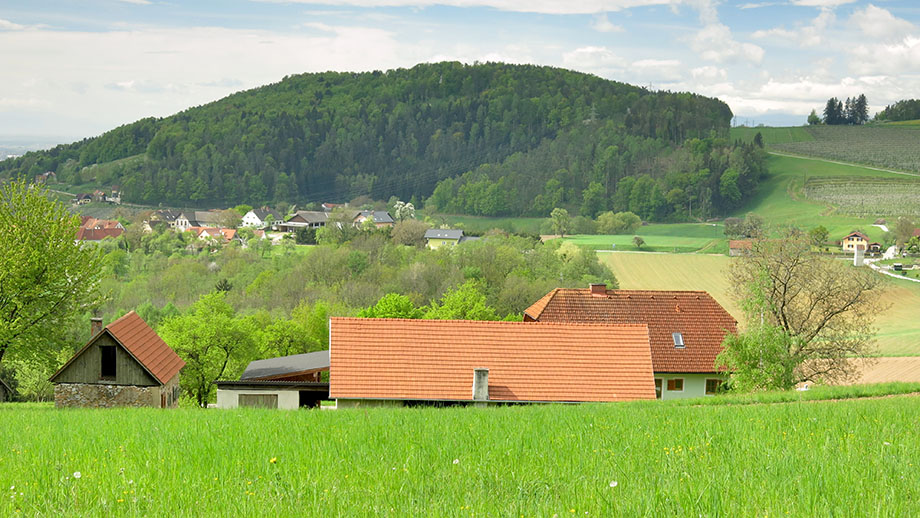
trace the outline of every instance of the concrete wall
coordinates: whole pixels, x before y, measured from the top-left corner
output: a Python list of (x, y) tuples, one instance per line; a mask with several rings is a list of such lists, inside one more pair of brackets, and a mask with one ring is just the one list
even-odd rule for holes
[(223, 389), (219, 387), (217, 391), (217, 408), (223, 408), (230, 409), (239, 407), (239, 395), (244, 394), (269, 395), (278, 395), (278, 408), (295, 410), (299, 408), (299, 389), (284, 390), (274, 389)]
[[(725, 375), (713, 374), (676, 374), (654, 373), (655, 380), (662, 380), (662, 386), (661, 399), (663, 400), (700, 397), (705, 396), (705, 383), (707, 379), (725, 379)], [(667, 391), (667, 379), (683, 379), (683, 391)]]

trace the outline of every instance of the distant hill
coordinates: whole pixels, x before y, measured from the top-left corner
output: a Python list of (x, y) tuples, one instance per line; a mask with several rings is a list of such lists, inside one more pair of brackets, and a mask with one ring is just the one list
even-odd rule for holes
[[(603, 200), (588, 208), (614, 208), (618, 183), (625, 177), (649, 176), (642, 188), (651, 196), (653, 184), (665, 210), (651, 208), (648, 217), (670, 217), (689, 203), (702, 215), (723, 205), (737, 205), (757, 179), (739, 162), (728, 164), (732, 148), (726, 139), (732, 111), (722, 101), (693, 94), (659, 92), (557, 68), (493, 63), (472, 65), (444, 62), (382, 72), (300, 74), (168, 117), (143, 119), (90, 139), (0, 162), (0, 177), (28, 177), (54, 170), (60, 182), (70, 185), (121, 185), (124, 200), (134, 203), (207, 206), (216, 204), (330, 201), (344, 201), (360, 195), (421, 200), (430, 196), (440, 181), (458, 179), (454, 188), (488, 178), (479, 206), (502, 197), (490, 207), (459, 207), (462, 212), (487, 215), (536, 213), (554, 205), (581, 206), (592, 183), (603, 186)], [(702, 156), (689, 172), (677, 152), (686, 139), (702, 139), (703, 144), (686, 153)], [(696, 173), (705, 168), (705, 178), (689, 181), (666, 179), (666, 173)], [(681, 190), (673, 201), (664, 199), (673, 189)], [(464, 194), (468, 200), (479, 196), (470, 188)], [(723, 171), (735, 170), (725, 181)]]

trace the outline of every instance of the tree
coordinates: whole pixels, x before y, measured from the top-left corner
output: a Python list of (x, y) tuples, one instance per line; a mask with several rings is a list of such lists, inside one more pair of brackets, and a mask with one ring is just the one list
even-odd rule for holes
[(821, 123), (821, 118), (817, 115), (815, 110), (813, 109), (809, 115), (807, 119), (807, 123), (810, 125), (817, 125)]
[(100, 251), (91, 246), (76, 245), (74, 240), (79, 224), (79, 218), (69, 213), (61, 203), (50, 199), (43, 188), (30, 185), (23, 181), (13, 181), (0, 188), (0, 303), (0, 362), (7, 352), (18, 352), (28, 356), (46, 356), (54, 351), (48, 345), (61, 342), (66, 324), (78, 315), (83, 315), (98, 302), (97, 285), (103, 273)]
[(397, 200), (393, 207), (393, 218), (397, 221), (402, 221), (416, 218), (415, 217), (415, 208), (413, 204)]
[(566, 209), (557, 207), (552, 210), (550, 216), (554, 233), (562, 237), (563, 237), (568, 230), (570, 222), (569, 214)]
[(819, 247), (826, 243), (829, 238), (829, 232), (827, 228), (822, 225), (812, 228), (809, 232), (809, 237), (813, 245)]
[(303, 227), (297, 229), (294, 234), (296, 244), (307, 245), (313, 245), (317, 243), (316, 236), (316, 229), (307, 227)]
[(219, 212), (216, 221), (217, 225), (222, 228), (236, 228), (241, 224), (242, 218), (236, 210), (232, 209), (227, 209)]
[(645, 242), (643, 238), (639, 236), (634, 236), (633, 240), (633, 244), (635, 245), (637, 249), (641, 249), (645, 244)]
[(422, 248), (426, 245), (425, 234), (430, 227), (428, 223), (414, 219), (408, 219), (397, 222), (393, 227), (391, 231), (391, 238), (395, 244), (414, 246)]
[(606, 193), (603, 185), (597, 182), (591, 182), (587, 188), (583, 192), (583, 203), (581, 207), (581, 215), (589, 218), (593, 218), (599, 213), (606, 209), (607, 203)]
[(893, 232), (894, 232), (896, 243), (898, 246), (902, 246), (909, 241), (912, 236), (914, 229), (914, 222), (909, 218), (905, 216), (901, 216), (896, 221)]
[(234, 310), (225, 300), (226, 292), (215, 291), (200, 298), (185, 314), (165, 320), (157, 331), (165, 342), (169, 344), (186, 363), (180, 382), (183, 391), (195, 398), (199, 406), (205, 406), (213, 390), (215, 381), (227, 375), (237, 375), (252, 357), (255, 341), (256, 329), (249, 320), (236, 317)]
[(241, 218), (254, 208), (250, 205), (245, 204), (241, 204), (234, 207), (233, 208)]
[[(729, 274), (735, 295), (746, 314), (749, 328), (754, 334), (740, 338), (741, 342), (725, 342), (730, 347), (734, 343), (738, 349), (723, 356), (724, 366), (744, 377), (751, 370), (774, 370), (779, 373), (762, 382), (763, 386), (787, 388), (801, 382), (846, 380), (854, 375), (857, 367), (851, 358), (865, 357), (873, 351), (873, 319), (880, 309), (878, 305), (882, 277), (868, 269), (852, 267), (846, 263), (812, 253), (810, 238), (798, 229), (790, 229), (783, 232), (779, 239), (758, 239), (753, 242), (751, 253), (734, 261)], [(765, 349), (763, 357), (740, 350), (765, 337), (770, 337), (769, 351)]]
[(824, 116), (824, 123), (828, 125), (844, 124), (846, 122), (842, 102), (836, 98), (832, 98), (827, 101), (823, 114)]
[(424, 319), (453, 320), (500, 320), (493, 307), (487, 306), (486, 297), (478, 288), (476, 281), (470, 280), (459, 286), (450, 290), (441, 298), (440, 302), (432, 302), (423, 316)]
[(390, 318), (417, 319), (423, 317), (423, 312), (413, 304), (407, 296), (394, 293), (390, 293), (385, 295), (373, 306), (364, 309), (358, 312), (356, 316), (364, 318)]

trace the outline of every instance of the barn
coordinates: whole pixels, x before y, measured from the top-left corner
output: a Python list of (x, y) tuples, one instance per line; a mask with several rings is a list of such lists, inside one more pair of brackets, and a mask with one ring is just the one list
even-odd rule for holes
[(178, 405), (179, 387), (179, 371), (185, 366), (185, 362), (146, 323), (136, 312), (132, 311), (103, 328), (101, 319), (92, 318), (91, 339), (49, 379), (54, 385), (55, 406), (60, 407), (107, 407), (124, 406), (174, 408)]
[(329, 350), (252, 361), (247, 367), (238, 381), (217, 381), (217, 407), (222, 408), (253, 407), (287, 409), (309, 408), (318, 407), (323, 400), (328, 400), (328, 383), (321, 382), (321, 372), (329, 372), (330, 364)]

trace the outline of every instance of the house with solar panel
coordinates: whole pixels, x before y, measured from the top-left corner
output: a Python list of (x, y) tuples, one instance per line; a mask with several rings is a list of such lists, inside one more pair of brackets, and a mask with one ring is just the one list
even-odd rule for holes
[(179, 393), (179, 372), (186, 364), (138, 314), (132, 311), (103, 328), (101, 319), (95, 318), (91, 320), (91, 339), (49, 379), (54, 385), (55, 407), (114, 407), (121, 406), (174, 408), (178, 405)]
[(727, 375), (716, 368), (716, 357), (723, 350), (722, 343), (727, 334), (736, 332), (737, 321), (706, 291), (608, 290), (605, 284), (593, 284), (587, 289), (555, 289), (526, 309), (523, 316), (524, 322), (614, 324), (646, 324), (648, 329), (656, 395), (659, 399), (699, 397), (716, 394)]

